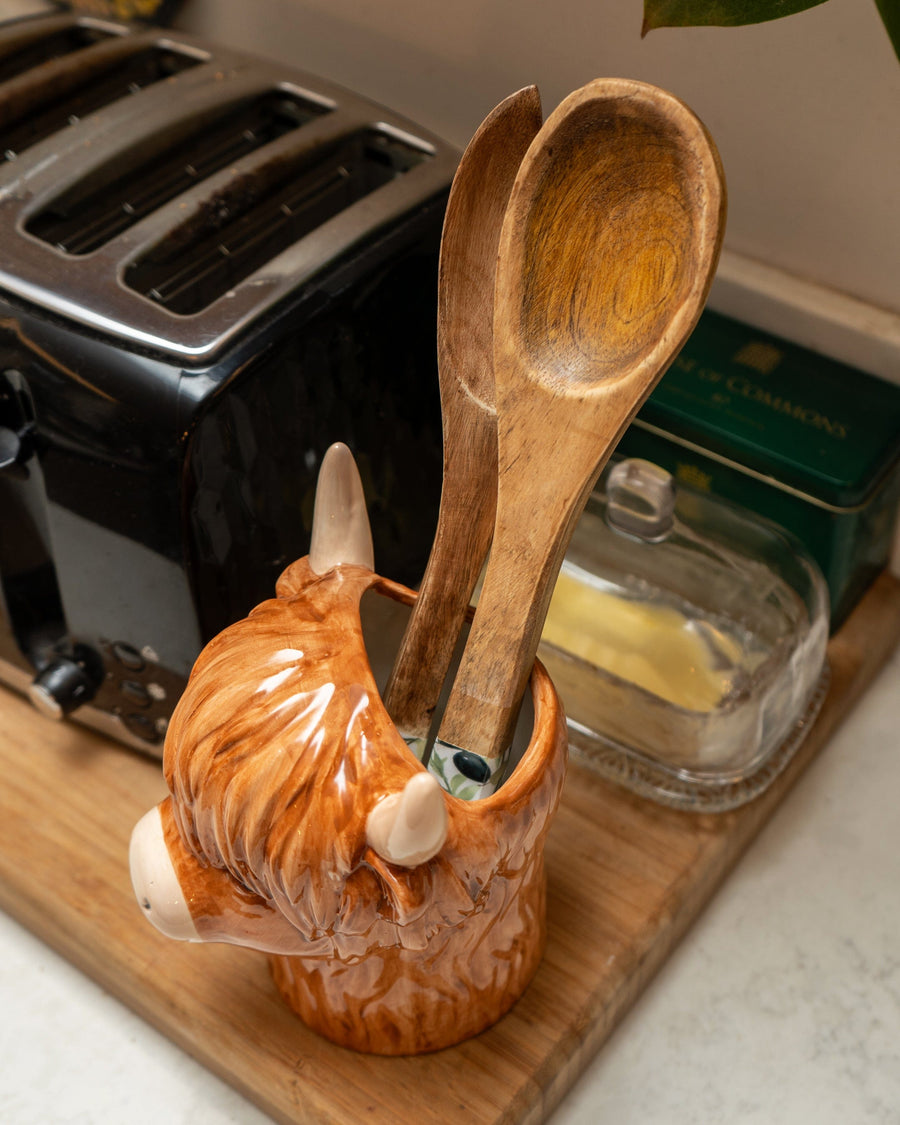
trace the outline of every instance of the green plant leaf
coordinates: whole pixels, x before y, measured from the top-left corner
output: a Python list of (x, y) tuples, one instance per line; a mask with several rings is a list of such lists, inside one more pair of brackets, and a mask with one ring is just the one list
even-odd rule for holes
[[(644, 17), (642, 36), (651, 30), (662, 27), (711, 25), (718, 26), (737, 26), (768, 21), (784, 17), (817, 6), (826, 0), (644, 0)], [(895, 24), (900, 18), (897, 13), (897, 0), (876, 0), (880, 9), (889, 9)], [(882, 16), (887, 20), (882, 10)]]
[(878, 9), (885, 27), (893, 45), (895, 52), (900, 60), (900, 0), (875, 0)]

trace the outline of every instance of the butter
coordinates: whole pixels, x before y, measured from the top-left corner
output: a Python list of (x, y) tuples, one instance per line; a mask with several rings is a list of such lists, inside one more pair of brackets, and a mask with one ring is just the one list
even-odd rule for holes
[(628, 599), (584, 581), (567, 569), (563, 569), (556, 585), (541, 640), (683, 708), (698, 712), (712, 712), (731, 688), (740, 653), (735, 642), (716, 631), (715, 641), (719, 656), (687, 615), (674, 607)]

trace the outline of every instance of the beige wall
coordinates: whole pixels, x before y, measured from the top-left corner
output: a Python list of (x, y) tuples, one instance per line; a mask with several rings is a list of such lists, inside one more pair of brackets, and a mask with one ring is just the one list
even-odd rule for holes
[(900, 314), (900, 67), (877, 17), (874, 0), (833, 0), (811, 11), (755, 28), (660, 30), (640, 40), (641, 0), (442, 0), (187, 0), (178, 21), (179, 27), (300, 65), (380, 101), (462, 146), (491, 106), (513, 90), (534, 81), (541, 89), (546, 113), (569, 91), (596, 76), (620, 75), (654, 82), (677, 93), (704, 119), (720, 146), (729, 184), (727, 248)]

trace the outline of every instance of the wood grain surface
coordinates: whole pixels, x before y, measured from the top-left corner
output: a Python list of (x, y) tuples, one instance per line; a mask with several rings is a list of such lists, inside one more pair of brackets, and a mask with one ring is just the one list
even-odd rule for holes
[(127, 867), (127, 840), (137, 818), (165, 794), (160, 765), (69, 723), (54, 726), (12, 692), (0, 693), (0, 755), (5, 783), (0, 792), (0, 905), (64, 955), (280, 1122), (420, 1122), (535, 1123), (544, 1119), (615, 1026), (797, 778), (859, 698), (900, 638), (900, 581), (883, 575), (828, 647), (833, 681), (821, 714), (791, 766), (762, 797), (733, 813), (698, 816), (654, 806), (572, 765), (558, 814), (548, 839), (548, 945), (543, 964), (523, 997), (495, 1027), (459, 1047), (412, 1059), (363, 1056), (332, 1045), (304, 1028), (278, 998), (263, 955), (230, 946), (178, 945), (148, 927), (132, 897)]

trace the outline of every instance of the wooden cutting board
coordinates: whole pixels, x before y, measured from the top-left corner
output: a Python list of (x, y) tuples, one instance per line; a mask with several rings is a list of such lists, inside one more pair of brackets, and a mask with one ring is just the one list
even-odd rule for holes
[(546, 1117), (618, 1022), (799, 775), (859, 698), (900, 638), (900, 581), (883, 575), (828, 647), (833, 679), (819, 718), (790, 767), (764, 795), (740, 809), (722, 815), (695, 815), (661, 807), (635, 797), (574, 765), (548, 842), (549, 940), (545, 959), (527, 993), (499, 1024), (469, 1043), (425, 1057), (390, 1059), (362, 1056), (334, 1046), (310, 1033), (284, 1008), (271, 982), (264, 956), (234, 947), (178, 944), (166, 940), (148, 925), (131, 896), (126, 846), (134, 822), (164, 794), (159, 766), (73, 724), (50, 724), (11, 691), (0, 692), (0, 906), (266, 1111), (282, 1122), (447, 1123), (536, 1123)]

